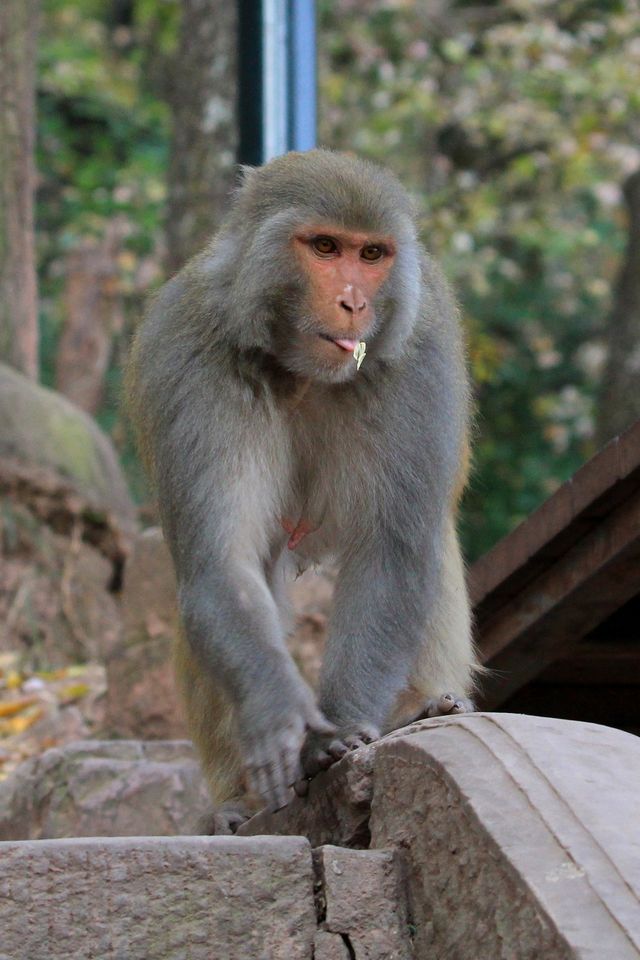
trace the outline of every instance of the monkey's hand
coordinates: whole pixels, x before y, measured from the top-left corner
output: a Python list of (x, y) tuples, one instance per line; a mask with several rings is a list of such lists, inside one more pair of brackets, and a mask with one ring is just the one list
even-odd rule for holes
[(380, 730), (370, 724), (360, 724), (339, 729), (332, 734), (310, 731), (307, 736), (301, 752), (301, 762), (303, 777), (294, 784), (295, 792), (300, 796), (306, 795), (308, 788), (308, 782), (322, 770), (326, 770), (349, 752), (372, 742), (380, 737)]
[(263, 799), (270, 810), (275, 810), (286, 805), (291, 798), (290, 788), (303, 775), (300, 760), (301, 745), (307, 731), (331, 738), (335, 733), (335, 728), (326, 719), (316, 705), (311, 691), (298, 678), (297, 683), (282, 683), (282, 688), (273, 692), (271, 703), (263, 703), (264, 710), (260, 716), (256, 715), (255, 703), (247, 710), (240, 709), (244, 761), (249, 787)]

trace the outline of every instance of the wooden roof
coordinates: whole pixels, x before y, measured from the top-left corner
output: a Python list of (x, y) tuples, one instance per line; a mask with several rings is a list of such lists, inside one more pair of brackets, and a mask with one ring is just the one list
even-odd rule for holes
[[(591, 671), (594, 680), (615, 661), (618, 677), (640, 684), (640, 643), (623, 638), (608, 635), (602, 627), (613, 616), (634, 610), (634, 624), (640, 611), (640, 420), (624, 434), (610, 442), (526, 520), (473, 565), (469, 572), (470, 591), (476, 619), (476, 637), (483, 663), (493, 671), (483, 680), (482, 708), (498, 708), (535, 678), (544, 677), (548, 666), (564, 664), (565, 681), (573, 675), (574, 682), (584, 682), (583, 670)], [(634, 637), (640, 641), (640, 625)]]

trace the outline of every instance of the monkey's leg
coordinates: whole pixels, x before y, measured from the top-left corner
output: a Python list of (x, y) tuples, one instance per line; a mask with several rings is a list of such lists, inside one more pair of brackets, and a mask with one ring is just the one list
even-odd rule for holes
[(185, 704), (189, 731), (200, 760), (215, 807), (211, 814), (200, 826), (202, 832), (209, 834), (233, 834), (239, 825), (257, 811), (262, 804), (254, 797), (248, 795), (244, 781), (237, 734), (233, 725), (233, 712), (221, 686), (213, 680), (210, 673), (201, 668), (181, 631), (176, 644), (174, 658), (177, 677)]
[(472, 712), (476, 709), (472, 698), (474, 687), (473, 672), (477, 669), (471, 636), (471, 617), (463, 564), (453, 519), (449, 518), (446, 525), (444, 559), (440, 587), (430, 611), (425, 640), (423, 644), (407, 690), (400, 694), (386, 729), (394, 729), (420, 718)]
[(324, 714), (336, 727), (336, 736), (309, 733), (303, 749), (302, 763), (305, 776), (311, 777), (334, 762), (348, 750), (378, 738), (388, 721), (400, 692), (405, 689), (423, 643), (429, 600), (436, 596), (442, 559), (442, 540), (430, 535), (425, 524), (418, 544), (397, 538), (397, 527), (382, 529), (377, 538), (363, 539), (346, 553), (337, 581), (333, 616), (321, 674), (319, 704)]
[[(474, 666), (469, 609), (462, 562), (453, 521), (450, 517), (445, 523), (442, 570), (432, 592), (428, 608), (422, 610), (422, 598), (427, 596), (429, 555), (427, 546), (422, 557), (389, 556), (366, 567), (366, 560), (341, 573), (336, 602), (336, 616), (329, 640), (321, 684), (320, 705), (326, 716), (336, 725), (338, 733), (334, 738), (314, 734), (307, 736), (302, 759), (304, 772), (308, 778), (331, 765), (346, 752), (420, 716), (472, 710), (472, 671)], [(305, 792), (300, 783), (296, 791)]]

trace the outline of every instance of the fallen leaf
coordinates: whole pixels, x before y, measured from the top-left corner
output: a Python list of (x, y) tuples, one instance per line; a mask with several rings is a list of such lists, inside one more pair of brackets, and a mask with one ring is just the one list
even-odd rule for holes
[(37, 702), (37, 697), (33, 696), (29, 696), (5, 702), (0, 702), (0, 718), (4, 718), (14, 716), (33, 704)]

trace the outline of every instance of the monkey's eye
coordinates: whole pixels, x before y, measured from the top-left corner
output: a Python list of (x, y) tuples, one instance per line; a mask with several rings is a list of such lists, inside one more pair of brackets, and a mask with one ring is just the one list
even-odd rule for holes
[(368, 262), (376, 262), (382, 259), (385, 254), (384, 248), (373, 243), (362, 248), (360, 256), (364, 260)]
[(315, 253), (322, 257), (329, 257), (335, 255), (338, 251), (337, 244), (332, 238), (324, 236), (320, 236), (314, 238), (311, 242), (311, 246)]

